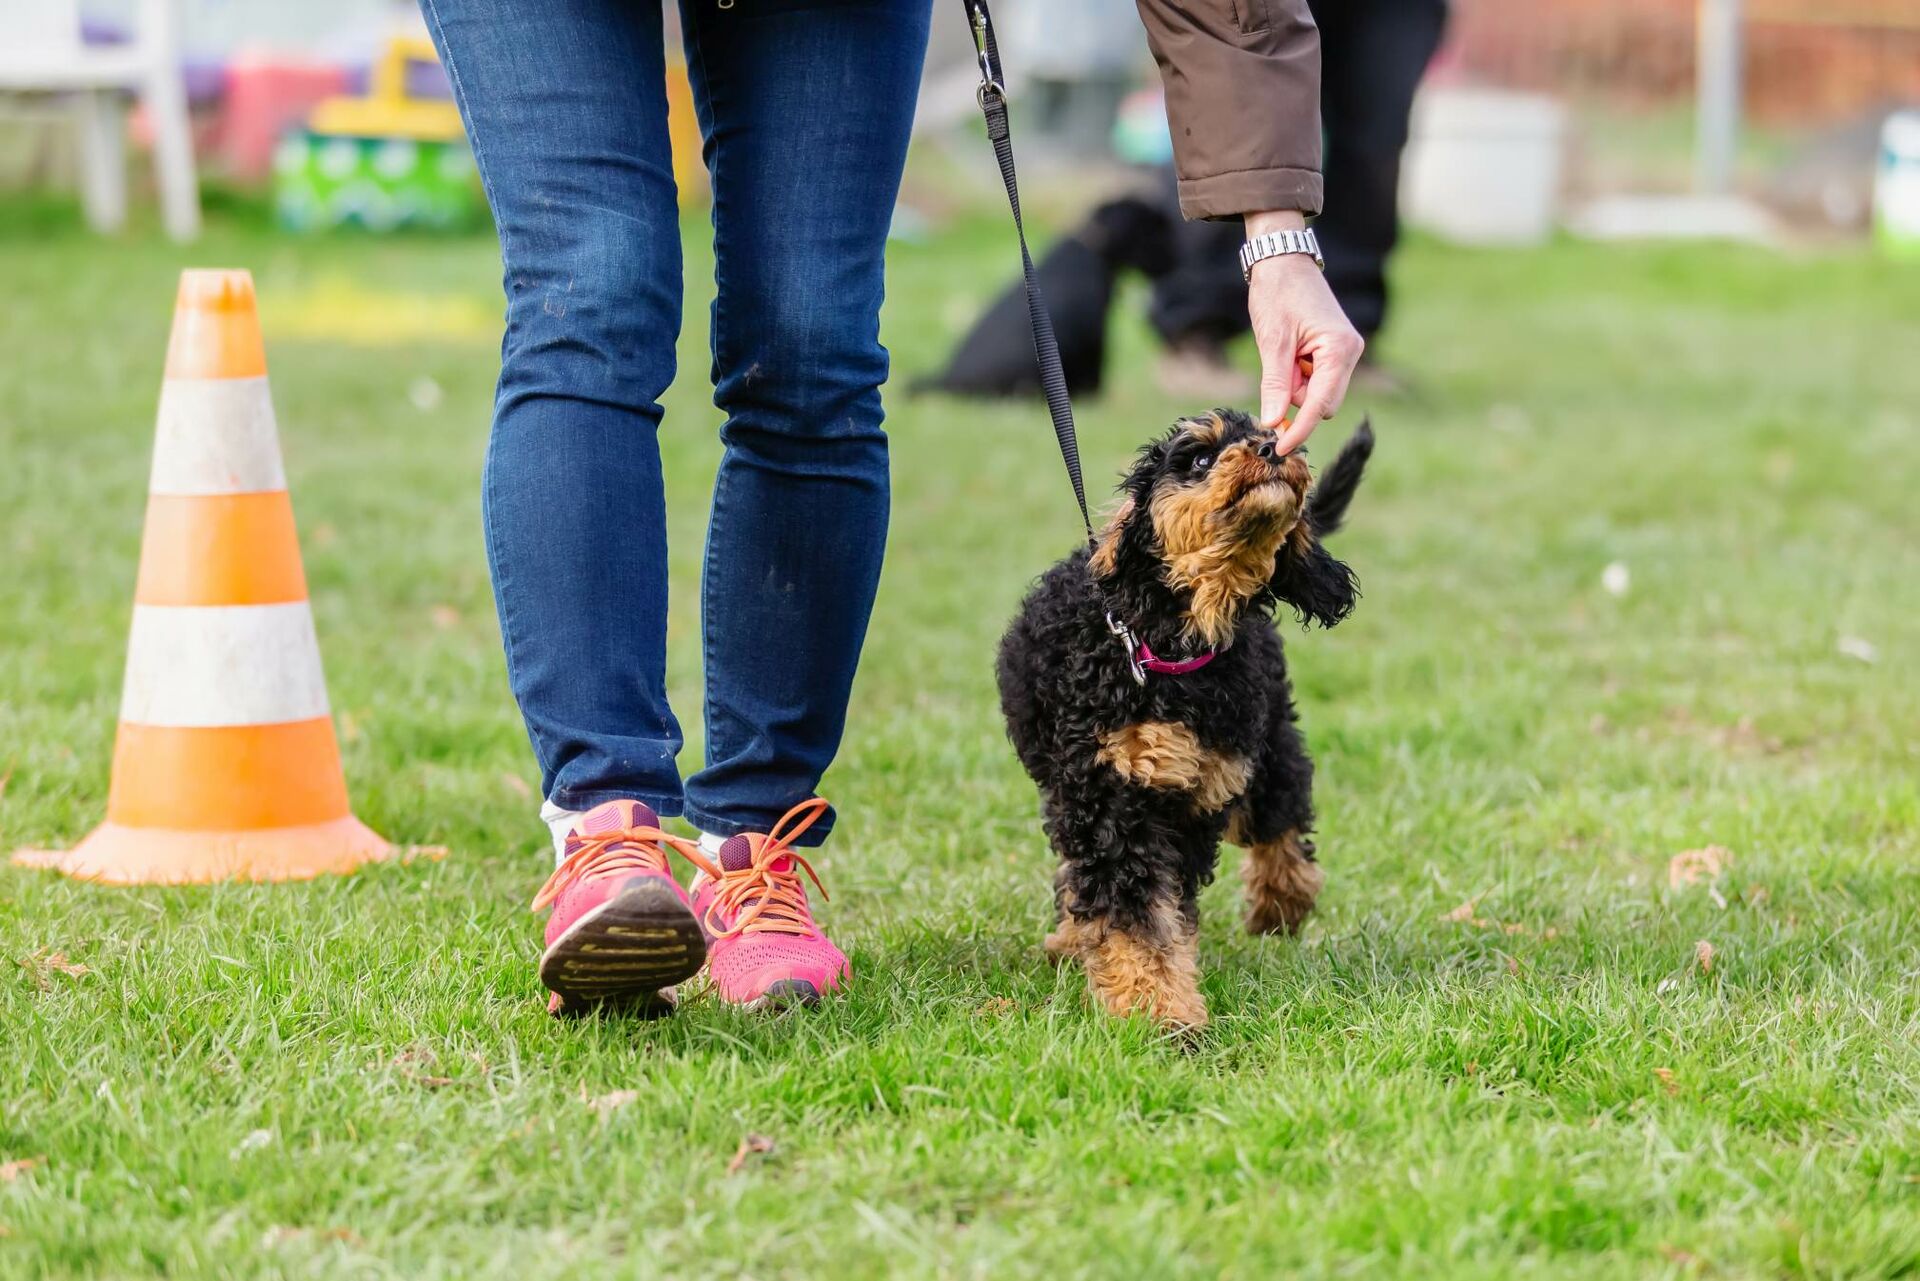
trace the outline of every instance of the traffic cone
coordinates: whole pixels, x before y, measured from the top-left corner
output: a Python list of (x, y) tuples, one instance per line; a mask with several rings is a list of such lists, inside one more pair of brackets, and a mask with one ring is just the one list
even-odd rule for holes
[(106, 820), (71, 851), (20, 851), (15, 863), (52, 868), (83, 879), (120, 883), (199, 883), (225, 879), (281, 880), (344, 872), (392, 853), (390, 845), (350, 813), (275, 426), (252, 280), (246, 271), (189, 270), (181, 277), (157, 419), (156, 442)]

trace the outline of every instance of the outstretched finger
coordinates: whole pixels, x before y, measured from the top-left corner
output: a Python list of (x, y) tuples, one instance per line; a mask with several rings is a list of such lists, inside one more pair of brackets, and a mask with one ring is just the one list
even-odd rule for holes
[(1322, 361), (1314, 365), (1297, 413), (1290, 424), (1284, 430), (1277, 445), (1281, 455), (1289, 454), (1308, 439), (1319, 423), (1337, 410), (1345, 392), (1344, 379), (1341, 372), (1333, 362)]
[(1262, 403), (1260, 425), (1268, 430), (1281, 431), (1287, 426), (1288, 414), (1300, 401), (1313, 372), (1313, 359), (1309, 356), (1300, 356), (1289, 373), (1289, 380), (1284, 388), (1276, 384), (1269, 384), (1263, 379), (1261, 394)]

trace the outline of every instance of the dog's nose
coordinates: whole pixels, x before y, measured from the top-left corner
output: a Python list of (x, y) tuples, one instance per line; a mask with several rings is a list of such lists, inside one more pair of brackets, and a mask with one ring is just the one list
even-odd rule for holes
[(1276, 457), (1276, 440), (1273, 434), (1265, 434), (1256, 447), (1256, 453), (1262, 460), (1273, 461)]

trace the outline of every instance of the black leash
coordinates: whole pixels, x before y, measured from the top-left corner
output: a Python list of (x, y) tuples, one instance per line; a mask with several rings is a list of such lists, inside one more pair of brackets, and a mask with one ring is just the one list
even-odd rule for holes
[(1004, 86), (995, 37), (986, 0), (963, 0), (970, 29), (977, 51), (982, 80), (976, 93), (996, 155), (1019, 239), (1023, 267), (1025, 296), (1043, 391), (1059, 447), (1077, 502), (1090, 547), (1094, 542), (1072, 410), (1055, 334), (1041, 295), (1022, 220)]

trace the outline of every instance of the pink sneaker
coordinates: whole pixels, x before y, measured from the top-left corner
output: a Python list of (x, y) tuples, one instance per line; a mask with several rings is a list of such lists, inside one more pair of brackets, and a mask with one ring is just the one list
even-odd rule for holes
[(794, 807), (767, 833), (731, 836), (718, 850), (718, 866), (696, 857), (701, 869), (692, 886), (693, 907), (707, 939), (708, 969), (720, 999), (752, 1008), (816, 1003), (824, 993), (837, 990), (851, 975), (846, 957), (814, 923), (800, 870), (827, 896), (811, 866), (790, 845), (828, 808), (825, 799), (815, 798)]
[(688, 896), (669, 871), (666, 846), (685, 849), (693, 843), (660, 831), (656, 814), (641, 801), (617, 800), (599, 805), (580, 818), (564, 842), (564, 858), (533, 900), (533, 910), (552, 904), (539, 971), (542, 983), (552, 992), (548, 1010), (557, 1015), (577, 1015), (599, 1005), (627, 1007), (648, 1017), (671, 1013), (674, 1003), (673, 985), (698, 973), (707, 949)]

